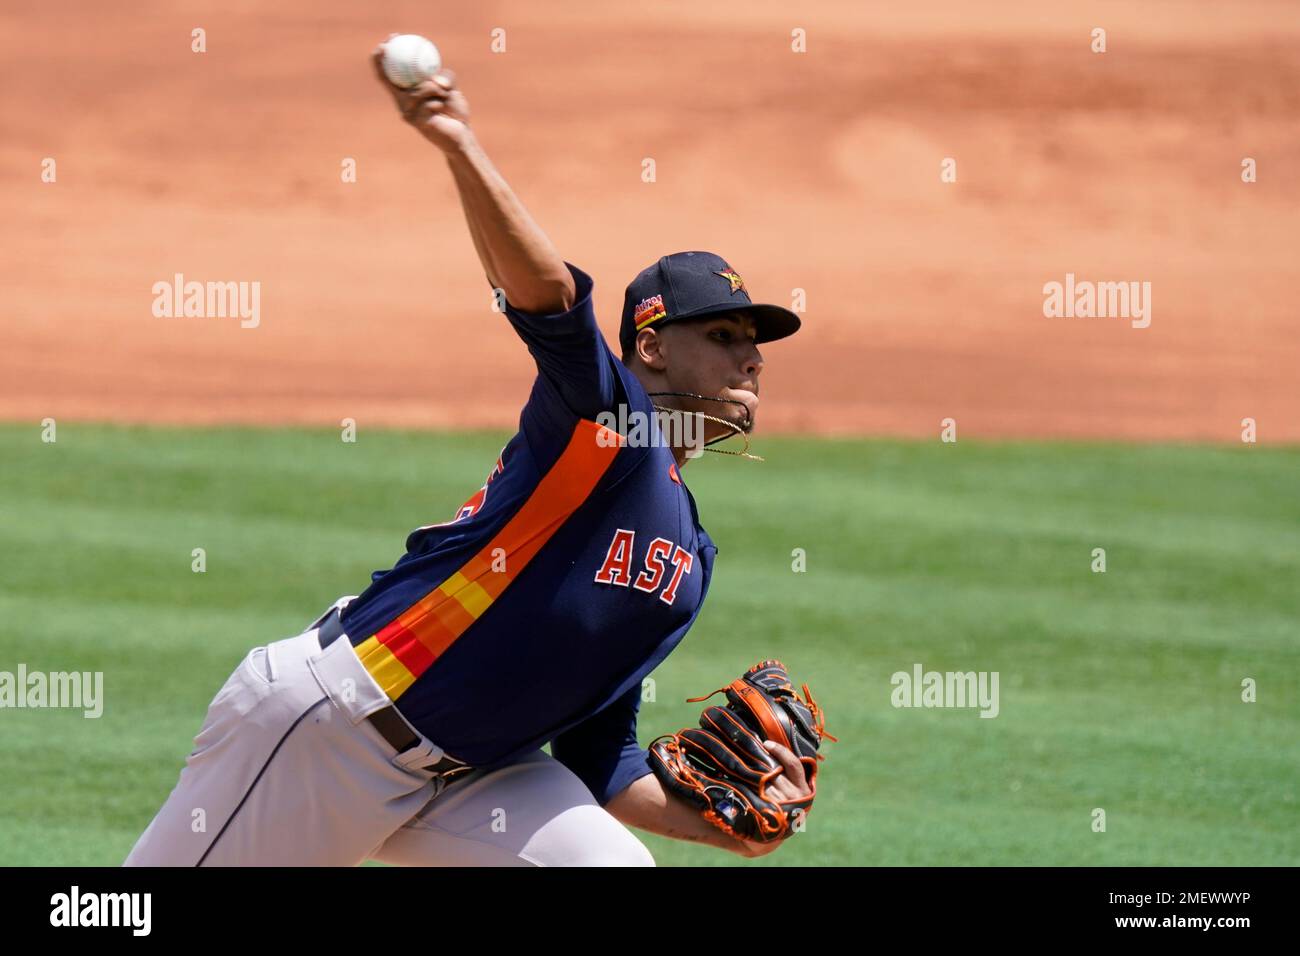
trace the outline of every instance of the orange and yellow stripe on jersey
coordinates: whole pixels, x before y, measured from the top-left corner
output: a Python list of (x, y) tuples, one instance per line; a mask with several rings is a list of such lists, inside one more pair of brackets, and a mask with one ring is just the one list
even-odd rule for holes
[[(586, 500), (625, 442), (624, 437), (592, 421), (580, 419), (563, 453), (511, 520), (477, 554), (443, 582), (355, 648), (360, 660), (391, 699), (396, 700), (485, 612), (576, 509)], [(505, 571), (493, 571), (494, 556), (505, 555)]]

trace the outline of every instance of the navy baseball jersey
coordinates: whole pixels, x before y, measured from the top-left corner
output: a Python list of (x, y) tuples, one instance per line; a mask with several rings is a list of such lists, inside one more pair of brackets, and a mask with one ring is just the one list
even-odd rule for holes
[(562, 315), (530, 315), (507, 306), (507, 316), (536, 361), (538, 373), (517, 430), (480, 488), (449, 522), (418, 528), (407, 537), (406, 553), (391, 570), (375, 572), (372, 584), (343, 611), (342, 623), (364, 665), (415, 727), (454, 757), (477, 767), (494, 770), (551, 742), (553, 756), (578, 774), (602, 805), (638, 777), (651, 772), (635, 733), (642, 681), (678, 644), (695, 619), (706, 595), (717, 549), (699, 523), (695, 502), (677, 470), (671, 449), (656, 441), (634, 446), (595, 419), (621, 405), (653, 422), (653, 406), (642, 385), (610, 351), (594, 319), (591, 277), (566, 262), (576, 283), (576, 303)]

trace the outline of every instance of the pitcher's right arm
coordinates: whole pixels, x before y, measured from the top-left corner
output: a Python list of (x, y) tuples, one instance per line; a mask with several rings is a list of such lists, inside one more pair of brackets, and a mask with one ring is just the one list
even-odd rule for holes
[(377, 76), (392, 96), (404, 119), (444, 153), (454, 179), (474, 244), (492, 287), (502, 289), (508, 302), (520, 311), (543, 315), (566, 312), (575, 302), (575, 283), (561, 256), (487, 156), (469, 126), (469, 106), (464, 93), (457, 88), (454, 73), (444, 68), (432, 79), (408, 90), (394, 86), (382, 71), (382, 45), (371, 55)]

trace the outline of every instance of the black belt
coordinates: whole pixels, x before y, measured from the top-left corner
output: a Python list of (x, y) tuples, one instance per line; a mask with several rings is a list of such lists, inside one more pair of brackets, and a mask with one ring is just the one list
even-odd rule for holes
[[(367, 719), (399, 755), (420, 744), (420, 737), (414, 734), (405, 720), (392, 704), (369, 715)], [(323, 651), (344, 634), (338, 608), (333, 608), (318, 628), (318, 640)], [(474, 769), (468, 765), (445, 754), (438, 762), (422, 768), (444, 778)]]

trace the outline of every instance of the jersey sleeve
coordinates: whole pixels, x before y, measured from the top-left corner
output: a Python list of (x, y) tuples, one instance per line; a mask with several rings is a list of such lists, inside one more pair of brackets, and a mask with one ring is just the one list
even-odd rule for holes
[(506, 315), (534, 359), (541, 377), (548, 387), (542, 394), (555, 396), (568, 412), (584, 419), (594, 419), (598, 413), (614, 407), (619, 387), (619, 380), (612, 366), (613, 357), (596, 322), (592, 299), (593, 281), (583, 270), (565, 262), (575, 282), (576, 300), (567, 312), (545, 315), (522, 312), (506, 302)]
[(551, 743), (551, 755), (578, 776), (603, 807), (635, 780), (652, 772), (648, 761), (649, 752), (638, 745), (636, 728), (642, 686), (638, 681), (629, 691), (600, 711), (556, 737)]

